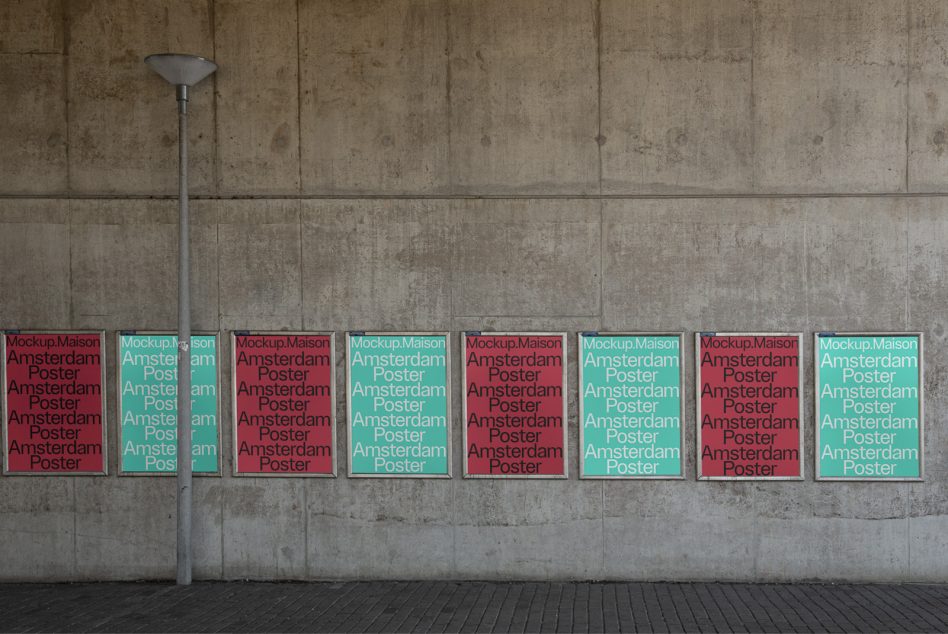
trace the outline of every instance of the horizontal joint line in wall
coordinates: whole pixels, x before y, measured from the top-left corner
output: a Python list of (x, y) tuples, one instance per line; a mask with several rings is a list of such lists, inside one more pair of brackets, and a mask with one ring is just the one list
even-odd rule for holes
[(9, 56), (11, 57), (16, 56), (31, 56), (36, 55), (59, 56), (65, 56), (62, 51), (27, 50), (29, 51), (4, 51), (0, 52), (0, 56), (4, 57)]
[[(260, 200), (489, 200), (669, 200), (692, 199), (804, 199), (847, 198), (939, 198), (948, 197), (948, 191), (944, 192), (878, 193), (803, 193), (665, 194), (534, 194), (464, 195), (388, 194), (351, 194), (329, 195), (311, 194), (221, 195), (190, 194), (189, 199), (193, 201)], [(48, 193), (44, 194), (0, 194), (0, 200), (177, 200), (177, 194), (150, 195), (146, 194), (81, 194)]]
[(527, 314), (523, 315), (454, 315), (453, 319), (473, 319), (486, 320), (500, 318), (540, 319), (599, 319), (600, 315), (548, 315)]

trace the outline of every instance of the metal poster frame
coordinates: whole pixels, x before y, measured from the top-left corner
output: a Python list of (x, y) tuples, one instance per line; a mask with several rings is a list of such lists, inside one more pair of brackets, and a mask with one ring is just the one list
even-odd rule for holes
[[(577, 333), (577, 350), (579, 434), (579, 478), (591, 480), (686, 480), (685, 470), (686, 454), (684, 408), (685, 395), (684, 358), (684, 332), (631, 332), (623, 331), (609, 332), (589, 331)], [(677, 337), (679, 342), (679, 402), (680, 444), (679, 475), (586, 475), (584, 467), (584, 455), (585, 451), (584, 434), (583, 377), (582, 342), (584, 337)]]
[[(346, 388), (347, 474), (349, 478), (398, 478), (421, 479), (452, 479), (453, 452), (452, 433), (453, 420), (452, 413), (452, 387), (451, 376), (450, 331), (346, 331)], [(385, 473), (381, 474), (367, 473), (354, 473), (352, 469), (352, 431), (351, 418), (352, 414), (351, 399), (351, 353), (350, 341), (353, 336), (436, 337), (443, 337), (445, 342), (446, 431), (446, 447), (447, 457), (446, 474), (403, 474)]]
[[(106, 330), (83, 329), (75, 330), (33, 330), (7, 329), (0, 331), (0, 354), (2, 358), (0, 362), (0, 397), (3, 403), (2, 410), (2, 424), (0, 424), (0, 438), (3, 444), (3, 465), (2, 472), (4, 476), (54, 477), (73, 476), (107, 476), (109, 464), (108, 433), (107, 383), (106, 368), (107, 363), (106, 348)], [(8, 439), (8, 408), (6, 366), (6, 335), (49, 335), (81, 335), (98, 334), (100, 342), (99, 348), (101, 372), (100, 379), (102, 417), (102, 453), (103, 467), (102, 471), (35, 472), (13, 471), (9, 470)]]
[[(231, 433), (233, 466), (232, 473), (233, 477), (254, 477), (277, 478), (285, 477), (296, 478), (336, 478), (338, 461), (337, 456), (336, 383), (335, 362), (336, 358), (335, 339), (336, 331), (281, 331), (231, 330), (230, 334), (231, 380)], [(328, 336), (330, 343), (330, 398), (332, 405), (330, 415), (332, 451), (331, 460), (331, 473), (272, 473), (242, 472), (238, 470), (237, 412), (236, 349), (236, 340), (237, 336)]]
[[(729, 332), (701, 331), (695, 333), (694, 361), (695, 365), (695, 392), (696, 414), (695, 418), (696, 436), (696, 465), (697, 481), (805, 481), (805, 452), (804, 386), (803, 365), (804, 357), (802, 332)], [(702, 445), (701, 422), (701, 386), (700, 339), (705, 336), (730, 337), (796, 337), (798, 341), (798, 360), (799, 454), (800, 474), (795, 476), (702, 476), (702, 462), (701, 453)]]
[[(569, 469), (568, 434), (569, 420), (568, 413), (569, 387), (567, 378), (568, 354), (568, 332), (509, 332), (463, 331), (460, 336), (461, 364), (461, 369), (463, 457), (462, 462), (464, 479), (507, 479), (526, 480), (530, 479), (545, 480), (555, 479), (562, 480), (568, 479)], [(520, 337), (551, 336), (560, 337), (562, 341), (563, 432), (563, 474), (540, 474), (510, 475), (496, 474), (469, 474), (468, 463), (467, 400), (466, 353), (466, 341), (468, 337), (492, 337)]]
[[(819, 482), (919, 482), (924, 481), (925, 471), (925, 442), (924, 438), (925, 426), (925, 412), (924, 333), (919, 331), (864, 331), (842, 332), (814, 332), (814, 391), (815, 439), (814, 455), (815, 459), (815, 480)], [(919, 361), (918, 372), (919, 394), (918, 400), (919, 408), (919, 477), (842, 477), (821, 475), (820, 466), (820, 402), (819, 393), (820, 383), (819, 360), (819, 339), (830, 337), (918, 337), (918, 357)]]
[[(117, 439), (118, 476), (123, 477), (173, 477), (177, 475), (177, 468), (172, 472), (154, 472), (124, 471), (122, 463), (122, 434), (121, 361), (121, 336), (126, 335), (177, 336), (177, 331), (149, 330), (118, 330), (116, 334), (116, 399)], [(217, 410), (217, 443), (218, 451), (217, 470), (213, 472), (193, 472), (194, 477), (221, 477), (223, 469), (222, 432), (221, 364), (220, 331), (193, 331), (190, 336), (215, 336), (215, 359)]]

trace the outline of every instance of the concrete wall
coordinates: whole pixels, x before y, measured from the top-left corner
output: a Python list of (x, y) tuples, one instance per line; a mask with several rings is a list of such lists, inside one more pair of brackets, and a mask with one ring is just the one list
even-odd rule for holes
[[(4, 0), (0, 16), (0, 328), (173, 328), (175, 324), (175, 115), (172, 91), (140, 61), (146, 53), (179, 50), (214, 57), (221, 71), (193, 92), (191, 139), (194, 206), (194, 324), (199, 329), (406, 329), (918, 330), (926, 332), (926, 481), (921, 483), (695, 482), (693, 406), (687, 406), (687, 481), (578, 481), (573, 419), (569, 481), (234, 479), (230, 474), (230, 430), (223, 429), (224, 477), (197, 479), (195, 490), (197, 578), (515, 578), (947, 580), (948, 576), (948, 283), (948, 91), (948, 5), (940, 0), (384, 0)], [(174, 483), (168, 479), (111, 477), (0, 477), (0, 580), (170, 578), (174, 567)], [(806, 472), (813, 474), (812, 366), (807, 364)], [(345, 425), (338, 433), (340, 472), (345, 473)], [(112, 419), (110, 472), (117, 472)], [(686, 403), (694, 398), (688, 365)], [(110, 387), (115, 350), (109, 337)]]

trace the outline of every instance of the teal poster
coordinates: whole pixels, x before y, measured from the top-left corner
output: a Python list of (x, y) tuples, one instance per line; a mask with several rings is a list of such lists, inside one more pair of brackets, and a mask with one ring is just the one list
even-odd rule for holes
[(818, 477), (822, 479), (919, 479), (921, 475), (922, 424), (921, 389), (921, 338), (918, 334), (878, 335), (849, 335), (821, 334), (816, 337), (817, 455)]
[(677, 478), (683, 476), (682, 459), (680, 336), (676, 335), (606, 335), (595, 333), (582, 333), (579, 338), (581, 441), (581, 476), (587, 478)]
[[(120, 334), (118, 349), (118, 394), (120, 429), (120, 470), (124, 473), (175, 473), (177, 468), (177, 336), (160, 334)], [(192, 370), (191, 376), (192, 467), (194, 473), (218, 473), (219, 463), (217, 337), (213, 335), (194, 335), (191, 340)]]
[(450, 475), (449, 446), (449, 359), (446, 334), (351, 334), (347, 335), (347, 383), (349, 434), (349, 475), (424, 477)]

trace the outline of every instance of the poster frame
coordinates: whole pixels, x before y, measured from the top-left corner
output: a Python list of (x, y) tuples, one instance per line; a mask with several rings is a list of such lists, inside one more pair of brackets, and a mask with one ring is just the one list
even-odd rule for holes
[[(450, 331), (360, 331), (355, 330), (346, 332), (345, 364), (346, 370), (346, 448), (347, 474), (349, 478), (386, 478), (429, 479), (452, 479), (453, 455), (452, 430), (453, 425), (452, 408), (452, 396), (453, 386), (451, 378), (451, 364), (450, 343), (451, 335)], [(446, 447), (447, 457), (446, 474), (434, 474), (354, 473), (352, 466), (352, 425), (351, 388), (350, 343), (352, 336), (414, 336), (443, 337), (445, 341), (445, 363), (446, 409)]]
[[(462, 460), (463, 468), (462, 479), (500, 479), (523, 480), (567, 480), (569, 476), (569, 438), (568, 431), (569, 427), (568, 406), (569, 401), (568, 366), (568, 332), (539, 332), (535, 331), (523, 332), (462, 331), (460, 338), (461, 383), (463, 454)], [(465, 355), (467, 338), (475, 336), (512, 336), (516, 337), (533, 336), (552, 336), (561, 337), (562, 343), (563, 428), (563, 462), (564, 468), (562, 474), (537, 474), (515, 475), (491, 474), (470, 474), (467, 453), (468, 445), (467, 418), (467, 397), (466, 359)]]
[[(335, 331), (292, 331), (254, 330), (230, 330), (231, 411), (230, 413), (233, 468), (231, 474), (235, 477), (293, 478), (337, 478), (337, 460), (336, 379), (335, 366), (336, 362)], [(332, 405), (330, 415), (332, 451), (330, 473), (272, 473), (244, 472), (238, 470), (237, 405), (236, 357), (236, 340), (237, 336), (328, 336), (330, 343), (330, 400)]]
[[(925, 470), (925, 383), (924, 333), (920, 331), (823, 331), (814, 333), (814, 408), (815, 444), (814, 448), (815, 466), (815, 481), (822, 482), (924, 482)], [(919, 477), (856, 477), (822, 476), (820, 466), (820, 405), (819, 390), (820, 386), (819, 359), (819, 338), (838, 337), (917, 337), (918, 341), (919, 425)]]
[[(118, 464), (118, 477), (176, 477), (177, 469), (173, 472), (154, 472), (124, 471), (122, 461), (122, 435), (121, 362), (121, 336), (129, 335), (177, 336), (177, 331), (160, 330), (117, 330), (116, 335), (115, 379), (116, 383), (116, 406), (117, 444), (116, 449)], [(220, 331), (192, 331), (191, 336), (215, 336), (215, 358), (217, 409), (217, 443), (218, 451), (217, 470), (213, 472), (192, 472), (193, 477), (221, 477), (223, 468), (222, 433), (222, 426), (221, 415), (222, 409), (221, 386), (221, 368)]]
[[(804, 362), (803, 332), (734, 332), (700, 331), (695, 333), (694, 361), (695, 365), (695, 393), (696, 465), (697, 481), (804, 481), (806, 476), (805, 461), (806, 457), (805, 442), (805, 427), (804, 408), (805, 394), (803, 366)], [(702, 336), (759, 337), (796, 337), (798, 341), (798, 388), (799, 454), (800, 474), (795, 476), (706, 476), (702, 474), (702, 462), (701, 455), (702, 445), (701, 422), (701, 384), (700, 341)]]
[[(105, 329), (77, 329), (73, 330), (53, 329), (2, 329), (0, 333), (0, 363), (0, 399), (2, 399), (2, 424), (0, 424), (0, 440), (3, 444), (2, 472), (4, 476), (52, 477), (79, 476), (107, 476), (109, 464), (108, 429), (106, 333)], [(99, 349), (101, 370), (100, 378), (102, 417), (102, 449), (103, 467), (102, 471), (36, 472), (11, 471), (9, 467), (8, 425), (8, 412), (6, 356), (6, 335), (30, 335), (32, 334), (45, 335), (51, 334), (78, 335), (98, 334), (100, 341)]]
[[(684, 355), (684, 332), (647, 332), (609, 331), (588, 331), (577, 333), (578, 416), (579, 438), (578, 460), (579, 464), (579, 478), (590, 480), (685, 480), (686, 463), (685, 424), (684, 407), (685, 398)], [(603, 337), (613, 336), (624, 337), (677, 337), (679, 342), (679, 349), (678, 353), (679, 361), (679, 440), (680, 446), (679, 475), (636, 475), (632, 476), (618, 475), (586, 475), (584, 467), (584, 454), (585, 450), (584, 433), (583, 378), (582, 344), (583, 338), (592, 336)]]

